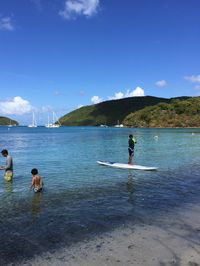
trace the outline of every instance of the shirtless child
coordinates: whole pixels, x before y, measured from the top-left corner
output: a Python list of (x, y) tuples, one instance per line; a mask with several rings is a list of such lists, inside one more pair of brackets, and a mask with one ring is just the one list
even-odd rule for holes
[(43, 188), (42, 185), (43, 185), (42, 178), (42, 177), (38, 175), (38, 170), (35, 168), (31, 170), (32, 178), (32, 183), (30, 188), (30, 192), (33, 188), (34, 192), (37, 192), (35, 193), (40, 192), (41, 192)]

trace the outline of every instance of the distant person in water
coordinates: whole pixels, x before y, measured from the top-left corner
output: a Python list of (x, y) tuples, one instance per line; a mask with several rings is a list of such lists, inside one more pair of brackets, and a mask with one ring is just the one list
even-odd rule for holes
[(33, 188), (34, 192), (38, 193), (36, 192), (41, 192), (43, 190), (43, 186), (42, 177), (38, 175), (38, 170), (35, 168), (31, 170), (32, 178), (32, 185), (31, 183), (30, 192)]
[(130, 134), (129, 137), (128, 146), (129, 144), (128, 148), (129, 156), (128, 164), (132, 164), (132, 160), (134, 155), (134, 148), (136, 141), (132, 134)]
[(4, 166), (0, 166), (0, 170), (5, 170), (4, 179), (7, 181), (12, 181), (13, 175), (13, 161), (11, 156), (9, 155), (7, 150), (5, 149), (4, 148), (1, 152), (2, 156), (5, 157), (6, 157), (6, 165)]

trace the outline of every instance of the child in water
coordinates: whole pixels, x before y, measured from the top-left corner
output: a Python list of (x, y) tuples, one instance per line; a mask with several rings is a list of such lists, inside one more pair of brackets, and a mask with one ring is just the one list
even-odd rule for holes
[(40, 192), (41, 192), (43, 188), (42, 185), (43, 187), (42, 177), (38, 175), (38, 170), (35, 168), (31, 170), (32, 178), (32, 183), (30, 188), (30, 192), (33, 189), (35, 193)]

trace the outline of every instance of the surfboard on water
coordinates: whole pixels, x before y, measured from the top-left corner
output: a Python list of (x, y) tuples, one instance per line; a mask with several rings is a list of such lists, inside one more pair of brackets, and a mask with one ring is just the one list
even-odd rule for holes
[(122, 163), (113, 162), (105, 161), (97, 161), (97, 163), (101, 165), (108, 166), (116, 168), (126, 169), (135, 170), (142, 170), (151, 171), (156, 170), (159, 168), (157, 167), (151, 167), (139, 165), (133, 165)]

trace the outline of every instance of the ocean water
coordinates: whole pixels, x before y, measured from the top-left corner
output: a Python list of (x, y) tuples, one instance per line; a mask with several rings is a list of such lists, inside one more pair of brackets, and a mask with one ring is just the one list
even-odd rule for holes
[[(108, 231), (127, 222), (137, 223), (148, 223), (160, 216), (165, 215), (176, 207), (184, 208), (187, 203), (200, 202), (200, 129), (142, 129), (86, 127), (62, 127), (53, 129), (42, 127), (35, 128), (19, 127), (0, 127), (0, 139), (1, 149), (6, 148), (12, 156), (14, 161), (14, 181), (10, 183), (3, 181), (3, 170), (0, 174), (0, 265), (28, 259), (35, 255), (47, 251), (53, 252), (58, 248), (80, 241), (84, 240), (102, 232)], [(134, 160), (136, 164), (159, 167), (158, 171), (146, 172), (111, 168), (98, 165), (96, 160), (106, 160), (126, 163), (128, 159), (128, 134), (133, 134), (137, 140)], [(40, 174), (44, 179), (44, 192), (36, 194), (28, 191), (32, 180), (30, 172), (32, 168), (38, 168)], [(0, 165), (5, 164), (5, 158), (0, 157)]]

